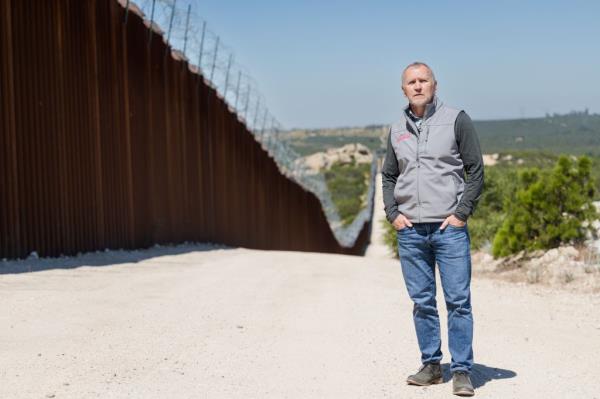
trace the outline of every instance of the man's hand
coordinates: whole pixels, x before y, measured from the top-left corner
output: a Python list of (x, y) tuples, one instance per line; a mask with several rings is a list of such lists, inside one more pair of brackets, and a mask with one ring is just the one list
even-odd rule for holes
[(447, 226), (449, 224), (455, 227), (461, 227), (465, 226), (466, 222), (464, 222), (453, 215), (450, 215), (450, 216), (446, 218), (440, 227), (440, 230), (444, 230)]
[(403, 214), (399, 214), (392, 224), (393, 226), (397, 231), (402, 229), (406, 227), (412, 227), (412, 224), (408, 218), (406, 218)]

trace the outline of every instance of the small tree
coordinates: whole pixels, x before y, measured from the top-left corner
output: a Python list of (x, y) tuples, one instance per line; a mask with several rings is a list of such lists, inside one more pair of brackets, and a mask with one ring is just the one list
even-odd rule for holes
[(593, 203), (594, 193), (594, 185), (591, 175), (591, 160), (584, 156), (575, 161), (566, 156), (561, 156), (550, 173), (543, 173), (536, 169), (525, 170), (519, 174), (519, 186), (514, 199), (505, 202), (507, 217), (495, 237), (492, 250), (495, 257), (504, 256), (524, 250), (546, 249), (557, 247), (562, 243), (576, 243), (584, 241), (588, 233), (595, 233), (591, 224), (599, 217)]

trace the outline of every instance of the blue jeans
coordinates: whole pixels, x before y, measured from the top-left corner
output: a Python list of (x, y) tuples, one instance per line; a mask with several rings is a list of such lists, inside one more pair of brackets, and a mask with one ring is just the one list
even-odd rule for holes
[(421, 357), (422, 363), (438, 363), (442, 360), (440, 329), (436, 300), (435, 264), (438, 264), (448, 315), (448, 340), (451, 357), (451, 372), (462, 371), (470, 372), (473, 364), (472, 342), (473, 338), (473, 321), (470, 297), (471, 264), (470, 251), (470, 239), (467, 226), (461, 227), (448, 226), (443, 230), (438, 229), (442, 223), (416, 223), (411, 227), (405, 227), (397, 232), (398, 248), (403, 275), (410, 298), (414, 303), (413, 316)]

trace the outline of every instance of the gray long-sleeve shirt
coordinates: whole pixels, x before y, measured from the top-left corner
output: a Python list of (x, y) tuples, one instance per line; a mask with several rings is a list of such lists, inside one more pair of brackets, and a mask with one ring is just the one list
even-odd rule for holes
[[(473, 212), (482, 192), (484, 180), (484, 166), (478, 137), (470, 117), (462, 110), (457, 117), (454, 126), (455, 138), (464, 168), (465, 178), (465, 189), (455, 210), (454, 215), (461, 220), (466, 221)], [(394, 194), (394, 188), (400, 173), (396, 156), (392, 146), (390, 133), (388, 140), (388, 147), (382, 170), (383, 192), (386, 216), (389, 222), (393, 222), (400, 213)]]

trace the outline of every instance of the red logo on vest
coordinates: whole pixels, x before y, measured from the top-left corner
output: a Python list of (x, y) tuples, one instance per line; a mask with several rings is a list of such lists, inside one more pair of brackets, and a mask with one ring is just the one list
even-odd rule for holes
[(411, 135), (410, 133), (406, 133), (397, 137), (396, 141), (399, 142), (407, 140), (411, 137)]

